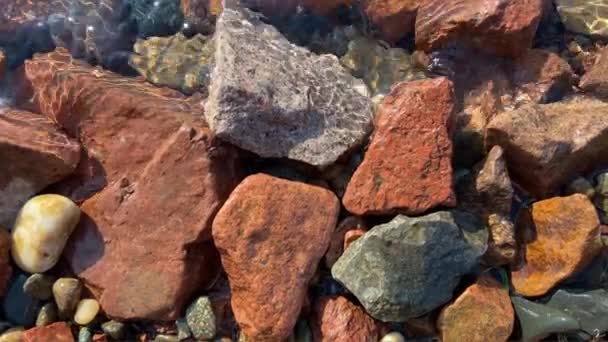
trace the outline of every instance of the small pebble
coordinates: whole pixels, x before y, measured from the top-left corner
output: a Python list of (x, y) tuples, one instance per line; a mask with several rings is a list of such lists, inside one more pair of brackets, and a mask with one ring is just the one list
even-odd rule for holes
[(156, 342), (179, 342), (180, 340), (177, 336), (173, 335), (168, 335), (158, 334), (153, 341)]
[(0, 342), (19, 342), (23, 341), (23, 334), (24, 330), (23, 327), (16, 327), (8, 330), (0, 335)]
[(194, 338), (199, 339), (204, 339), (211, 340), (216, 334), (216, 322), (214, 313), (210, 301), (208, 297), (198, 297), (188, 308), (186, 312), (186, 320)]
[(404, 337), (401, 333), (397, 332), (391, 332), (383, 337), (380, 341), (381, 342), (405, 342), (405, 338)]
[(81, 327), (79, 331), (78, 338), (78, 342), (91, 342), (92, 340), (93, 335), (90, 329), (86, 327)]
[(12, 234), (11, 245), (11, 253), (16, 264), (23, 270), (30, 273), (42, 273), (52, 268), (58, 261), (70, 235), (80, 219), (80, 208), (68, 198), (57, 195), (48, 194), (34, 197), (25, 203), (18, 215)]
[(189, 327), (185, 319), (181, 318), (176, 321), (176, 326), (178, 333), (178, 338), (180, 341), (185, 340), (191, 337), (192, 335)]
[(36, 327), (41, 327), (46, 326), (58, 321), (58, 313), (56, 304), (51, 302), (46, 304), (41, 308), (39, 312), (35, 323)]
[(100, 310), (100, 306), (96, 299), (82, 299), (77, 305), (76, 312), (74, 316), (74, 320), (77, 324), (82, 325), (86, 325), (92, 322), (95, 318)]
[(58, 308), (59, 317), (66, 320), (72, 318), (81, 296), (82, 286), (79, 280), (74, 278), (59, 278), (53, 285), (52, 290), (54, 298)]
[(52, 298), (52, 288), (54, 281), (55, 283), (56, 278), (52, 276), (39, 273), (35, 273), (28, 277), (23, 287), (24, 292), (34, 298), (44, 301), (46, 301)]
[(587, 179), (582, 177), (578, 177), (566, 187), (565, 191), (566, 195), (572, 195), (578, 193), (583, 194), (590, 198), (593, 198), (595, 194), (595, 190), (592, 184)]
[(104, 333), (111, 338), (117, 340), (121, 340), (125, 338), (127, 330), (126, 324), (116, 321), (112, 320), (107, 322), (103, 323), (101, 327)]

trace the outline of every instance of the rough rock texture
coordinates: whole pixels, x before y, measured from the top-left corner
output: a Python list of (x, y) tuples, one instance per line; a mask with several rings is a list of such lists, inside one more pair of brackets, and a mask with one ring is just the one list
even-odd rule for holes
[(371, 100), (354, 90), (355, 79), (342, 68), (334, 55), (316, 55), (287, 41), (274, 27), (264, 23), (249, 10), (239, 8), (232, 0), (227, 0), (225, 9), (218, 19), (215, 38), (216, 46), (214, 74), (221, 77), (213, 77), (205, 110), (205, 115), (211, 127), (219, 137), (263, 157), (286, 157), (320, 167), (328, 166), (351, 149), (361, 144), (372, 128)]
[(352, 303), (344, 297), (337, 296), (335, 297), (324, 297), (319, 299), (315, 304), (312, 322), (311, 323), (314, 341), (340, 342), (361, 341), (376, 341), (381, 337), (378, 325), (362, 308)]
[(333, 233), (332, 236), (329, 247), (325, 255), (325, 262), (326, 266), (330, 269), (343, 253), (345, 241), (345, 237), (348, 232), (359, 229), (364, 228), (365, 224), (361, 218), (352, 216), (341, 221)]
[(454, 215), (449, 212), (438, 212), (422, 217), (412, 218), (400, 215), (388, 223), (374, 227), (361, 238), (352, 243), (332, 268), (332, 275), (358, 298), (369, 314), (380, 320), (398, 322), (425, 314), (450, 300), (454, 289), (463, 275), (471, 271), (477, 263), (478, 259), (485, 251), (470, 244), (471, 235), (462, 231), (456, 223)]
[(588, 265), (601, 250), (600, 227), (598, 216), (590, 200), (582, 194), (576, 194), (568, 197), (558, 197), (534, 203), (531, 207), (530, 212), (518, 221), (518, 230), (525, 234), (526, 245), (522, 248), (521, 257), (521, 264), (516, 267), (512, 268), (512, 281), (514, 289), (523, 296), (539, 296), (545, 294), (561, 281), (578, 272)]
[(542, 304), (533, 302), (520, 297), (512, 297), (512, 301), (519, 321), (522, 333), (522, 341), (540, 341), (551, 334), (573, 332), (580, 329), (580, 325), (575, 318), (557, 309), (552, 308)]
[(608, 292), (604, 289), (597, 289), (589, 291), (581, 291), (561, 289), (551, 296), (551, 299), (547, 302), (547, 306), (560, 310), (572, 316), (578, 320), (583, 331), (593, 336), (608, 331)]
[(10, 262), (10, 235), (6, 229), (0, 226), (0, 298), (4, 296), (9, 286), (12, 275), (12, 268)]
[(46, 326), (38, 327), (27, 330), (23, 333), (23, 342), (39, 342), (43, 341), (64, 342), (73, 342), (75, 341), (73, 336), (69, 325), (65, 322), (58, 322)]
[(590, 70), (583, 75), (579, 84), (580, 87), (583, 91), (604, 99), (608, 98), (608, 47), (601, 50), (598, 58), (595, 63), (590, 69)]
[(344, 205), (348, 211), (357, 215), (402, 213), (407, 214), (420, 214), (438, 206), (454, 206), (456, 201), (452, 186), (452, 143), (448, 128), (448, 122), (454, 108), (452, 83), (446, 78), (434, 79), (401, 83), (393, 88), (389, 96), (385, 98), (378, 111), (376, 121), (376, 129), (362, 163), (355, 172), (348, 185), (343, 200)]
[(416, 16), (416, 12), (421, 1), (417, 0), (364, 0), (362, 4), (365, 12), (371, 23), (377, 27), (381, 33), (383, 38), (391, 42), (396, 42), (401, 39), (414, 32)]
[(87, 152), (87, 162), (98, 165), (91, 177), (83, 177), (70, 194), (81, 194), (91, 187), (99, 187), (100, 177), (107, 186), (99, 193), (83, 202), (81, 207), (85, 216), (69, 241), (65, 255), (73, 270), (95, 294), (104, 310), (111, 318), (169, 320), (180, 314), (185, 301), (217, 271), (217, 256), (209, 242), (212, 219), (237, 181), (235, 151), (214, 139), (199, 118), (202, 108), (175, 92), (156, 88), (141, 81), (119, 77), (111, 73), (89, 67), (71, 59), (65, 50), (59, 49), (55, 53), (38, 56), (25, 64), (25, 76), (34, 92), (34, 103), (41, 112), (54, 119), (71, 135), (79, 138)]
[(605, 164), (608, 160), (608, 156), (605, 152), (608, 147), (608, 120), (605, 119), (608, 112), (608, 105), (601, 101), (585, 98), (575, 98), (570, 101), (543, 105), (527, 105), (513, 111), (506, 111), (496, 116), (487, 127), (486, 142), (488, 146), (500, 145), (504, 150), (511, 177), (519, 184), (538, 197), (547, 197), (559, 187), (564, 185), (577, 175)]
[(420, 3), (416, 20), (416, 48), (429, 52), (452, 44), (461, 43), (466, 44), (493, 54), (515, 57), (523, 54), (531, 45), (542, 14), (543, 0), (428, 0)]
[(600, 0), (588, 1), (590, 0), (554, 0), (563, 23), (568, 30), (579, 33), (591, 35), (596, 35), (605, 37), (608, 36), (608, 10), (604, 1)]
[[(213, 237), (222, 259), (222, 263), (228, 275), (232, 292), (232, 306), (236, 319), (246, 336), (255, 340), (283, 340), (290, 335), (295, 325), (306, 295), (308, 286), (327, 247), (336, 224), (339, 211), (339, 202), (333, 193), (322, 188), (297, 182), (285, 180), (262, 174), (256, 174), (245, 179), (233, 192), (213, 222)], [(314, 241), (314, 243), (303, 243), (303, 241)]]
[(182, 91), (187, 94), (191, 94), (196, 91), (206, 92), (210, 79), (211, 60), (213, 53), (213, 43), (205, 36), (197, 35), (189, 39), (180, 33), (169, 37), (153, 37), (146, 40), (138, 40), (134, 47), (135, 53), (130, 56), (129, 64), (150, 82), (159, 86), (165, 86)]
[(482, 275), (475, 284), (468, 287), (457, 299), (442, 310), (438, 322), (438, 328), (443, 342), (475, 341), (508, 341), (514, 326), (514, 314), (508, 290), (490, 276)]
[(55, 123), (47, 117), (29, 112), (4, 107), (0, 107), (0, 164), (5, 166), (0, 168), (0, 226), (11, 228), (19, 210), (24, 202), (47, 186), (60, 180), (69, 175), (76, 167), (80, 158), (80, 146), (59, 129)]

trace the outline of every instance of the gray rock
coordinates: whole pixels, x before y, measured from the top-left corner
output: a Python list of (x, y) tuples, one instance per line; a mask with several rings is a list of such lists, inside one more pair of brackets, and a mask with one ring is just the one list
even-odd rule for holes
[(538, 341), (551, 334), (571, 332), (578, 330), (580, 326), (577, 320), (571, 316), (566, 314), (559, 310), (537, 303), (525, 299), (521, 297), (512, 297), (512, 301), (522, 330), (522, 341), (527, 342)]
[(354, 87), (361, 82), (350, 75), (333, 55), (316, 55), (304, 48), (292, 44), (272, 26), (262, 22), (254, 12), (241, 8), (236, 0), (225, 0), (224, 9), (217, 22), (215, 38), (215, 63), (205, 109), (206, 118), (213, 131), (221, 138), (233, 144), (267, 158), (287, 158), (304, 162), (321, 168), (332, 164), (340, 157), (362, 143), (372, 128), (372, 108), (370, 99), (360, 94)]
[(184, 318), (183, 318), (176, 320), (176, 326), (179, 340), (185, 340), (191, 337), (193, 335), (192, 334), (188, 325), (188, 324)]
[(109, 337), (115, 340), (121, 340), (125, 338), (127, 331), (127, 325), (121, 322), (112, 320), (107, 322), (106, 322), (101, 325), (102, 331)]
[(608, 172), (607, 172), (599, 174), (596, 179), (597, 183), (595, 190), (601, 195), (604, 196), (608, 196)]
[(24, 293), (23, 286), (28, 277), (23, 274), (19, 274), (13, 281), (4, 299), (3, 306), (4, 317), (11, 322), (17, 325), (28, 327), (33, 326), (40, 308), (42, 305), (40, 301)]
[(32, 297), (36, 298), (40, 300), (45, 301), (51, 299), (52, 295), (52, 288), (55, 281), (55, 277), (48, 275), (38, 273), (30, 275), (25, 283), (23, 288), (24, 292)]
[[(450, 300), (453, 292), (461, 277), (474, 269), (485, 249), (478, 245), (480, 236), (472, 232), (463, 233), (457, 224), (453, 212), (438, 212), (426, 216), (413, 218), (400, 215), (387, 224), (376, 226), (350, 246), (332, 268), (332, 275), (356, 296), (370, 314), (379, 320), (401, 322), (409, 318), (420, 316), (429, 312)], [(468, 241), (478, 241), (473, 247)]]
[(87, 327), (81, 327), (79, 331), (78, 338), (77, 342), (91, 342), (92, 340), (93, 334), (91, 330)]
[(579, 321), (582, 329), (587, 333), (591, 335), (601, 334), (608, 331), (608, 292), (604, 289), (598, 289), (585, 292), (577, 292), (561, 289), (555, 293), (547, 303), (547, 306), (558, 309), (575, 318)]
[(35, 323), (36, 327), (41, 327), (46, 326), (58, 321), (58, 312), (56, 304), (51, 302), (46, 304), (41, 308), (39, 312)]
[(186, 320), (194, 338), (199, 339), (212, 339), (216, 334), (216, 320), (211, 303), (208, 297), (199, 297), (189, 306), (186, 312)]
[(53, 296), (57, 305), (59, 317), (64, 320), (72, 319), (76, 308), (79, 301), (82, 289), (82, 284), (78, 279), (72, 278), (60, 278), (54, 282), (52, 289)]

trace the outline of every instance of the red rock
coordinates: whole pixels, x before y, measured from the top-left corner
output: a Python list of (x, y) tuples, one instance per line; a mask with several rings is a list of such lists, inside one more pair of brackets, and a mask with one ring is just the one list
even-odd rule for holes
[(372, 24), (379, 28), (383, 38), (391, 42), (396, 42), (414, 32), (415, 26), (416, 12), (421, 0), (364, 0), (362, 4), (366, 14)]
[(345, 234), (344, 241), (344, 245), (343, 249), (346, 250), (350, 245), (352, 243), (362, 236), (366, 233), (366, 231), (361, 229), (356, 229), (354, 230), (350, 230)]
[(456, 202), (452, 186), (452, 143), (448, 128), (448, 121), (454, 108), (454, 96), (451, 82), (445, 78), (400, 83), (393, 87), (392, 91), (383, 101), (378, 110), (375, 132), (363, 161), (355, 172), (348, 185), (343, 200), (344, 205), (349, 212), (358, 215), (368, 215), (372, 214), (385, 215), (397, 213), (412, 214), (420, 214), (438, 206), (454, 206)]
[(107, 342), (108, 340), (104, 334), (94, 334), (92, 338), (92, 341), (95, 342)]
[(0, 106), (0, 162), (3, 166), (0, 170), (0, 225), (11, 228), (14, 220), (23, 203), (47, 186), (60, 180), (69, 175), (76, 167), (80, 158), (80, 145), (61, 131), (53, 121), (41, 115)]
[(37, 327), (27, 330), (23, 334), (23, 342), (41, 342), (45, 341), (60, 342), (71, 342), (75, 341), (73, 336), (69, 325), (65, 322), (58, 322), (45, 326), (41, 327)]
[(12, 268), (10, 262), (10, 247), (11, 243), (10, 239), (10, 235), (6, 229), (0, 226), (0, 298), (4, 296), (9, 285), (12, 275)]
[(421, 3), (418, 12), (416, 22), (416, 48), (429, 52), (453, 44), (468, 45), (496, 55), (515, 57), (522, 55), (531, 45), (542, 14), (543, 0), (426, 0)]
[(292, 332), (306, 296), (309, 284), (323, 255), (327, 249), (335, 227), (340, 207), (338, 199), (328, 190), (308, 184), (285, 180), (262, 174), (256, 174), (245, 179), (233, 192), (213, 222), (213, 237), (222, 259), (222, 263), (229, 279), (232, 292), (232, 307), (237, 321), (248, 339), (276, 341), (286, 339)]
[(335, 231), (333, 232), (329, 247), (325, 255), (325, 263), (329, 270), (333, 265), (339, 258), (342, 254), (344, 249), (344, 242), (346, 234), (350, 231), (365, 227), (365, 224), (361, 218), (355, 216), (351, 216), (341, 221)]
[(543, 105), (525, 105), (516, 110), (503, 112), (495, 117), (487, 127), (486, 146), (499, 145), (504, 149), (510, 176), (525, 189), (540, 198), (545, 198), (566, 184), (576, 176), (608, 163), (608, 156), (605, 152), (608, 148), (608, 121), (606, 117), (608, 110), (608, 105), (602, 101), (577, 97), (569, 101)]
[[(214, 138), (201, 120), (201, 106), (174, 92), (157, 88), (138, 80), (125, 78), (73, 61), (65, 50), (58, 49), (55, 53), (37, 56), (25, 64), (25, 75), (35, 93), (34, 102), (42, 113), (57, 120), (70, 134), (79, 138), (88, 155), (99, 167), (108, 185), (99, 193), (84, 201), (81, 207), (85, 216), (71, 237), (64, 254), (71, 268), (96, 296), (107, 316), (121, 320), (133, 319), (172, 320), (180, 316), (183, 307), (195, 292), (217, 276), (219, 258), (210, 240), (213, 217), (238, 181), (235, 151)], [(85, 179), (80, 188), (99, 186), (99, 179)]]
[(373, 318), (368, 315), (364, 309), (352, 303), (348, 299), (338, 296), (333, 297), (324, 297), (319, 299), (315, 304), (311, 327), (313, 334), (314, 341), (328, 342), (373, 341), (378, 341), (381, 336), (378, 325)]
[(599, 56), (596, 61), (586, 74), (585, 73), (581, 79), (579, 86), (583, 91), (604, 99), (608, 97), (608, 48), (603, 48), (599, 54)]

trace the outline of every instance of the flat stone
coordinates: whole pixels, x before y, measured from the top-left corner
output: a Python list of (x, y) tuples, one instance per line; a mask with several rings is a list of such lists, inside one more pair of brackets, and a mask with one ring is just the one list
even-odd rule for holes
[(442, 342), (475, 341), (507, 341), (511, 335), (514, 325), (514, 314), (508, 290), (490, 276), (482, 275), (475, 283), (467, 288), (455, 301), (444, 308), (439, 316), (438, 325)]
[(550, 299), (546, 305), (552, 308), (558, 309), (578, 320), (582, 329), (590, 335), (595, 336), (608, 331), (608, 292), (604, 289), (598, 289), (584, 292), (572, 290), (559, 289)]
[(522, 331), (522, 342), (528, 342), (539, 341), (548, 336), (555, 333), (562, 333), (575, 331), (581, 328), (577, 320), (571, 316), (559, 310), (537, 303), (525, 299), (521, 297), (511, 297)]
[(518, 266), (512, 267), (511, 278), (514, 289), (523, 296), (542, 296), (563, 280), (584, 269), (602, 249), (602, 243), (600, 237), (600, 225), (596, 210), (591, 202), (585, 195), (577, 194), (567, 197), (558, 197), (534, 203), (529, 210), (518, 222), (518, 229), (524, 236), (528, 236), (522, 249), (522, 260)]
[(332, 276), (356, 296), (369, 314), (381, 321), (402, 322), (409, 318), (421, 316), (448, 302), (461, 277), (474, 269), (480, 256), (485, 252), (485, 248), (480, 249), (469, 241), (476, 239), (458, 227), (454, 213), (446, 212), (437, 212), (426, 216), (414, 218), (400, 215), (388, 223), (374, 227), (350, 246), (332, 268)]
[(603, 48), (599, 54), (597, 60), (586, 73), (582, 77), (580, 81), (579, 86), (583, 91), (597, 97), (605, 99), (608, 98), (608, 75), (606, 74), (608, 71), (608, 48)]
[[(343, 204), (349, 212), (358, 215), (420, 214), (439, 206), (455, 206), (456, 200), (452, 185), (452, 143), (448, 128), (448, 122), (454, 109), (453, 87), (450, 81), (444, 77), (433, 79), (401, 83), (394, 87), (389, 95), (383, 100), (377, 114), (375, 131), (362, 163), (356, 170), (349, 183), (343, 199)], [(402, 186), (405, 182), (409, 186)]]
[(76, 167), (80, 158), (80, 147), (77, 141), (70, 138), (51, 120), (38, 114), (6, 107), (0, 107), (0, 162), (4, 165), (11, 165), (0, 169), (0, 225), (8, 228), (12, 227), (18, 212), (23, 204), (31, 197), (49, 185), (58, 181), (69, 175)]
[(352, 303), (344, 297), (338, 296), (333, 297), (324, 297), (319, 299), (315, 304), (313, 311), (312, 328), (314, 341), (376, 341), (381, 337), (379, 327), (375, 320), (366, 313), (364, 309)]
[(235, 0), (228, 0), (217, 22), (215, 38), (215, 66), (211, 74), (222, 76), (212, 77), (205, 109), (205, 116), (212, 130), (221, 138), (237, 146), (266, 158), (287, 158), (300, 161), (322, 168), (334, 163), (337, 159), (362, 143), (372, 129), (371, 99), (358, 93), (354, 86), (357, 82), (339, 63), (334, 55), (317, 55), (291, 43), (272, 26), (264, 23), (251, 11), (240, 8)]
[[(245, 179), (232, 193), (224, 206), (220, 210), (213, 223), (213, 237), (222, 259), (222, 263), (230, 281), (232, 307), (236, 320), (247, 337), (253, 339), (283, 340), (290, 335), (296, 323), (306, 296), (309, 284), (314, 275), (320, 261), (329, 245), (332, 233), (336, 226), (340, 205), (335, 195), (326, 189), (298, 182), (285, 180), (262, 174), (256, 174)], [(302, 243), (302, 241), (314, 241), (314, 243)]]
[(10, 235), (7, 230), (6, 230), (0, 226), (0, 297), (3, 297), (9, 287), (11, 278), (13, 273), (10, 260), (10, 246), (11, 244)]
[(238, 181), (236, 151), (213, 137), (200, 116), (202, 108), (196, 99), (185, 97), (174, 91), (155, 87), (140, 80), (124, 78), (98, 68), (92, 68), (72, 59), (65, 50), (59, 49), (51, 54), (37, 56), (25, 65), (25, 77), (36, 94), (34, 102), (41, 112), (57, 121), (70, 135), (78, 137), (87, 153), (86, 165), (73, 183), (66, 184), (64, 191), (82, 203), (83, 219), (70, 238), (64, 256), (75, 273), (93, 293), (106, 314), (111, 318), (125, 319), (175, 320), (192, 295), (219, 273), (219, 257), (211, 242), (211, 223), (215, 214)]
[(3, 310), (3, 317), (15, 324), (20, 326), (29, 327), (33, 326), (37, 317), (38, 312), (42, 306), (41, 302), (36, 299), (29, 296), (23, 292), (23, 286), (27, 279), (26, 274), (19, 274), (14, 279), (3, 300), (2, 306)]
[(514, 57), (522, 55), (532, 44), (534, 36), (542, 15), (543, 0), (517, 0), (513, 1), (495, 0), (475, 0), (471, 1), (455, 0), (432, 0), (420, 2), (416, 19), (416, 48), (429, 52), (453, 44), (466, 44), (493, 54)]
[(421, 1), (415, 0), (365, 0), (362, 5), (365, 12), (371, 23), (379, 29), (383, 38), (391, 42), (396, 42), (408, 35), (413, 33), (415, 28), (416, 12)]
[(42, 341), (65, 342), (74, 342), (74, 336), (73, 336), (69, 325), (65, 322), (59, 322), (43, 327), (38, 327), (27, 330), (23, 333), (23, 342), (37, 342)]
[(556, 0), (555, 3), (563, 23), (566, 28), (571, 31), (588, 35), (603, 36), (608, 36), (608, 10), (603, 2), (579, 0)]
[(576, 97), (569, 101), (543, 105), (527, 105), (515, 110), (501, 113), (494, 117), (487, 127), (486, 145), (500, 145), (505, 151), (505, 155), (511, 177), (521, 186), (539, 198), (545, 198), (576, 176), (608, 163), (608, 156), (604, 152), (608, 146), (608, 122), (605, 118), (608, 108), (604, 102), (587, 98)]

